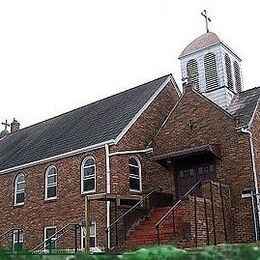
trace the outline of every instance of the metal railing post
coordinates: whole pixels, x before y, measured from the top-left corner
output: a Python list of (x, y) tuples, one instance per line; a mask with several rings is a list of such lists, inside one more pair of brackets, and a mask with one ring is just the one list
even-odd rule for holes
[(196, 196), (194, 196), (194, 215), (195, 229), (195, 244), (197, 248), (198, 243), (197, 228), (197, 203)]
[(106, 251), (108, 251), (108, 242), (109, 244), (108, 239), (109, 239), (108, 236), (108, 230), (104, 231), (106, 232)]
[(75, 253), (77, 253), (78, 246), (77, 243), (77, 232), (78, 226), (76, 223), (74, 227), (75, 231), (74, 229), (75, 240), (74, 241)]
[(175, 227), (175, 210), (173, 210), (172, 213), (173, 219), (172, 217), (173, 227), (173, 235), (174, 237), (176, 232)]
[[(133, 206), (122, 215), (113, 222), (110, 226), (105, 229), (105, 232), (108, 233), (108, 231), (112, 231), (110, 230), (115, 226), (117, 227), (118, 222), (122, 220), (123, 220), (124, 235), (125, 241), (127, 238), (127, 231), (125, 217), (131, 213), (138, 207), (141, 205), (144, 207), (145, 207), (145, 215), (147, 218), (148, 212), (147, 214), (148, 210), (147, 205), (147, 200), (155, 191), (159, 190), (160, 193), (162, 190), (162, 189), (159, 185), (159, 187), (151, 191), (143, 197), (142, 198), (142, 199)], [(117, 242), (117, 247), (118, 245), (118, 240)], [(145, 206), (144, 204), (145, 202)]]
[[(174, 214), (174, 210), (182, 203), (183, 199), (192, 193), (193, 193), (196, 188), (198, 188), (199, 185), (201, 185), (201, 180), (195, 184), (184, 194), (183, 198), (182, 198), (175, 203), (165, 214), (155, 225), (156, 230), (157, 228), (157, 233), (158, 243), (160, 243), (160, 238), (158, 234), (159, 234), (159, 228), (171, 214)], [(175, 223), (174, 224), (175, 226)]]
[(204, 199), (204, 203), (205, 217), (206, 226), (207, 240), (207, 245), (211, 244), (210, 243), (209, 238), (209, 230), (208, 223), (207, 208), (207, 202), (205, 198)]
[(159, 246), (160, 244), (160, 238), (159, 227), (160, 226), (156, 227), (157, 231), (157, 242)]

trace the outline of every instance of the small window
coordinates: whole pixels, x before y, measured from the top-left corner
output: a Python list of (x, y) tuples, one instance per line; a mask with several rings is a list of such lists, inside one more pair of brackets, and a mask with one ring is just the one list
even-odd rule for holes
[(56, 236), (53, 236), (57, 231), (56, 227), (45, 227), (44, 234), (44, 241), (45, 241), (44, 245), (44, 249), (47, 250), (51, 250), (56, 248), (57, 247)]
[(81, 169), (81, 191), (82, 193), (86, 193), (95, 192), (96, 190), (96, 163), (93, 157), (88, 157), (83, 161)]
[(51, 166), (47, 168), (45, 175), (45, 199), (48, 200), (57, 198), (57, 170), (55, 166)]
[(22, 205), (24, 204), (25, 194), (25, 178), (23, 174), (19, 174), (16, 178), (15, 183), (15, 193), (14, 204), (17, 205)]
[[(96, 222), (92, 221), (90, 227), (90, 238), (89, 242), (90, 244), (90, 248), (95, 248), (97, 246), (96, 229)], [(85, 237), (86, 237), (83, 227), (81, 230), (81, 238), (82, 236), (81, 243), (81, 248), (84, 249), (85, 249), (86, 245), (85, 242)]]
[(129, 164), (130, 182), (130, 191), (135, 191), (139, 192), (142, 190), (141, 185), (141, 165), (139, 159), (136, 157), (131, 157), (129, 160)]
[(218, 78), (217, 71), (216, 58), (214, 53), (207, 53), (204, 58), (205, 75), (206, 81), (206, 87), (207, 91), (209, 91), (218, 88)]
[(23, 247), (23, 230), (21, 229), (17, 229), (13, 231), (13, 250), (16, 251), (21, 251)]
[(94, 222), (92, 222), (90, 226), (90, 247), (96, 247), (96, 223)]

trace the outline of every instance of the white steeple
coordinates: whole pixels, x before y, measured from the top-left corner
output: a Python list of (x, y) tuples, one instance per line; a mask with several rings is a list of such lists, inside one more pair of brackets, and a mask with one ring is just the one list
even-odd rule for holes
[(193, 81), (197, 91), (203, 94), (221, 107), (226, 108), (228, 107), (234, 94), (241, 92), (242, 90), (241, 60), (230, 47), (221, 40), (215, 33), (207, 32), (194, 40), (184, 49), (179, 58), (181, 62), (181, 73), (183, 78), (185, 78), (193, 75)]

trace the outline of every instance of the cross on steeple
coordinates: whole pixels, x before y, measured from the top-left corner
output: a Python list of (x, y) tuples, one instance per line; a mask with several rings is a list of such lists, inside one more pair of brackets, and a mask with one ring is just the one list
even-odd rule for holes
[(207, 11), (208, 10), (203, 10), (205, 11), (201, 12), (201, 15), (205, 18), (206, 24), (206, 31), (208, 34), (209, 30), (209, 22), (211, 22), (211, 18), (208, 16)]
[(6, 131), (9, 126), (10, 128), (10, 123), (9, 125), (7, 120), (6, 118), (5, 122), (0, 123), (5, 126), (5, 129)]

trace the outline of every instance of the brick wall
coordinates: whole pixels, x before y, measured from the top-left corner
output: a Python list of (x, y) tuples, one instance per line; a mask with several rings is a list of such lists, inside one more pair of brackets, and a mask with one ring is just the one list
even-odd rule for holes
[[(0, 228), (1, 233), (9, 229), (19, 227), (24, 229), (24, 246), (31, 249), (43, 241), (44, 235), (44, 227), (49, 226), (57, 226), (57, 230), (61, 228), (67, 223), (84, 218), (85, 211), (84, 206), (84, 197), (81, 193), (80, 187), (80, 169), (82, 160), (88, 155), (93, 155), (97, 162), (97, 192), (105, 192), (105, 174), (104, 161), (105, 163), (104, 149), (99, 149), (88, 153), (56, 161), (52, 163), (44, 164), (28, 168), (20, 171), (7, 174), (0, 176), (0, 183), (1, 187), (0, 194), (1, 198), (6, 198), (0, 201), (0, 213), (1, 217)], [(56, 200), (44, 201), (45, 183), (45, 172), (48, 166), (54, 164), (58, 170), (58, 192)], [(21, 172), (24, 174), (26, 183), (25, 194), (25, 204), (22, 206), (14, 206), (14, 187), (15, 177)], [(92, 213), (96, 213), (92, 217), (96, 222), (101, 234), (98, 234), (98, 244), (103, 244), (103, 234), (101, 231), (105, 229), (105, 207), (103, 202), (97, 203), (97, 202), (90, 206), (93, 208)], [(59, 244), (60, 247), (67, 246), (66, 242), (63, 246), (62, 239)]]
[[(0, 200), (0, 234), (11, 228), (21, 227), (24, 231), (24, 248), (31, 249), (42, 242), (44, 237), (44, 227), (49, 226), (56, 226), (58, 230), (68, 223), (76, 220), (83, 219), (85, 214), (84, 199), (84, 195), (81, 195), (80, 180), (80, 169), (82, 160), (89, 155), (93, 155), (97, 163), (97, 193), (105, 192), (106, 177), (105, 166), (105, 152), (104, 147), (87, 153), (27, 168), (21, 171), (13, 172), (0, 176), (0, 197), (5, 199)], [(159, 127), (166, 117), (168, 113), (177, 101), (178, 97), (175, 89), (170, 82), (134, 124), (116, 146), (111, 147), (111, 152), (122, 151), (136, 149), (145, 149), (147, 145), (153, 138)], [(129, 179), (128, 156), (116, 156), (111, 158), (111, 192), (119, 194), (129, 194)], [(104, 247), (106, 243), (105, 231), (106, 225), (106, 202), (91, 202), (91, 219), (97, 222), (97, 246)], [(51, 201), (44, 201), (45, 170), (52, 164), (56, 166), (58, 170), (58, 199)], [(25, 197), (25, 202), (24, 206), (17, 207), (13, 206), (14, 192), (14, 184), (15, 178), (20, 172), (24, 173), (26, 182)], [(58, 242), (58, 246), (62, 248), (73, 248), (74, 244), (74, 231), (73, 229)], [(147, 181), (147, 175), (151, 174), (146, 170), (146, 156), (141, 156), (143, 183), (144, 190), (150, 189), (150, 182)], [(168, 184), (167, 175), (163, 175), (161, 181), (158, 176), (154, 183), (155, 186), (162, 182), (166, 188)], [(113, 219), (113, 209), (111, 206), (111, 219)]]
[[(117, 145), (111, 147), (111, 152), (117, 151), (134, 150), (146, 149), (148, 145), (153, 139), (161, 125), (177, 102), (179, 97), (172, 83), (170, 81), (153, 102), (145, 111), (124, 136)], [(153, 163), (149, 160), (150, 156), (141, 155), (140, 157), (142, 164), (142, 175), (144, 191), (149, 190), (154, 187), (163, 186), (164, 191), (172, 192), (172, 183), (169, 187), (169, 182), (168, 180), (169, 176), (166, 171), (157, 164)], [(111, 170), (112, 168), (111, 181), (112, 185), (111, 192), (120, 193), (129, 193), (129, 175), (128, 162), (129, 156), (117, 156), (111, 158)], [(117, 184), (121, 183), (121, 185)]]
[[(230, 224), (234, 233), (232, 242), (245, 242), (254, 241), (254, 231), (253, 226), (252, 211), (250, 201), (241, 199), (241, 191), (246, 188), (253, 188), (253, 183), (252, 166), (250, 153), (249, 140), (246, 135), (240, 134), (236, 132), (237, 123), (235, 119), (228, 115), (222, 110), (216, 107), (213, 103), (191, 90), (188, 90), (184, 96), (180, 101), (167, 122), (157, 137), (153, 145), (155, 151), (155, 155), (160, 155), (168, 153), (208, 144), (216, 144), (220, 145), (222, 155), (221, 159), (215, 159), (217, 180), (222, 183), (229, 185), (231, 197), (231, 217)], [(192, 131), (189, 126), (190, 124), (194, 125)]]

